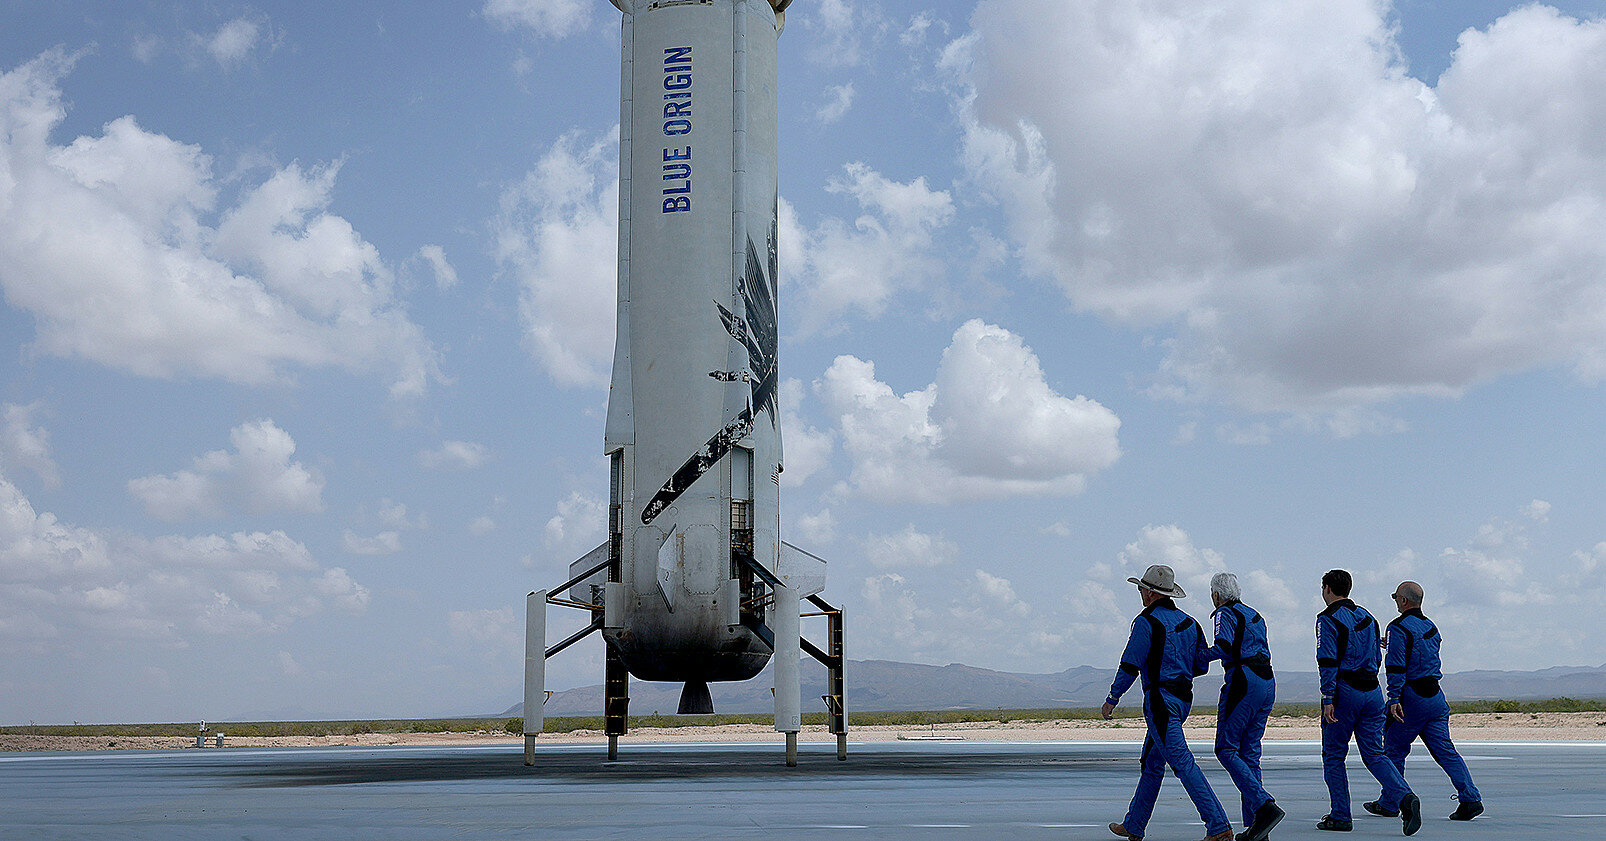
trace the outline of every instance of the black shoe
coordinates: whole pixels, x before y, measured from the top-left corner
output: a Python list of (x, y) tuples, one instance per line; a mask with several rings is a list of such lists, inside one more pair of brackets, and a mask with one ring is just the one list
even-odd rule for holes
[(1350, 821), (1340, 821), (1330, 816), (1326, 816), (1316, 825), (1316, 829), (1321, 830), (1347, 832), (1351, 831), (1354, 824)]
[(1399, 816), (1399, 811), (1386, 809), (1380, 805), (1380, 801), (1371, 801), (1363, 804), (1364, 809), (1371, 814), (1391, 818)]
[(1421, 806), (1419, 798), (1413, 793), (1408, 793), (1402, 799), (1400, 805), (1400, 812), (1403, 825), (1403, 834), (1407, 836), (1413, 835), (1421, 828)]
[(1484, 808), (1480, 800), (1470, 802), (1461, 802), (1456, 811), (1449, 816), (1449, 820), (1462, 821), (1469, 821), (1483, 813)]
[(1272, 829), (1282, 820), (1286, 813), (1273, 800), (1269, 800), (1257, 809), (1252, 823), (1237, 841), (1265, 841)]

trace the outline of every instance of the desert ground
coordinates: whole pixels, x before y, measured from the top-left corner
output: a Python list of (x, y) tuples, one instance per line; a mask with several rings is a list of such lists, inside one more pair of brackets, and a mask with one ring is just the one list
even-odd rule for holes
[[(1081, 720), (1022, 720), (1002, 722), (967, 722), (921, 726), (875, 726), (850, 729), (849, 740), (855, 742), (942, 739), (986, 741), (1140, 741), (1145, 733), (1142, 721), (1128, 718), (1111, 721)], [(1606, 712), (1573, 713), (1469, 713), (1452, 715), (1452, 736), (1459, 741), (1606, 741)], [(382, 733), (324, 736), (225, 737), (223, 748), (405, 745), (520, 744), (520, 738), (497, 730), (460, 733)], [(195, 737), (0, 735), (0, 751), (53, 751), (195, 749)], [(703, 742), (763, 742), (779, 738), (769, 726), (742, 724), (674, 727), (644, 727), (631, 730), (623, 741), (680, 743)], [(1275, 740), (1315, 740), (1321, 736), (1316, 717), (1287, 716), (1271, 718), (1265, 738)], [(541, 743), (558, 744), (606, 743), (606, 735), (594, 730), (542, 734)], [(1190, 740), (1208, 742), (1214, 738), (1215, 717), (1211, 715), (1190, 716), (1186, 728)], [(800, 736), (802, 742), (835, 742), (822, 726), (806, 726)], [(216, 749), (210, 736), (205, 749)]]

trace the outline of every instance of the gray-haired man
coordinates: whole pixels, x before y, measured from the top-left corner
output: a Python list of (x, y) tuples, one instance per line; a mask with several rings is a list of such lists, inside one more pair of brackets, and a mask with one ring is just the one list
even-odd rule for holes
[(1215, 754), (1240, 791), (1245, 832), (1236, 837), (1241, 841), (1262, 841), (1285, 814), (1263, 787), (1260, 763), (1262, 739), (1275, 696), (1275, 683), (1271, 663), (1266, 623), (1256, 611), (1241, 602), (1241, 588), (1233, 573), (1219, 573), (1211, 579), (1211, 595), (1213, 603), (1214, 645), (1207, 649), (1208, 658), (1222, 660), (1225, 678), (1219, 702)]

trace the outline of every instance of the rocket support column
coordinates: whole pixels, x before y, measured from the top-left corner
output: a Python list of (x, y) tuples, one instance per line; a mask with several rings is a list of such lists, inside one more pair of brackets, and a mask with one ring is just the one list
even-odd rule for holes
[(524, 723), (523, 728), (524, 766), (533, 765), (537, 735), (544, 729), (545, 627), (547, 590), (536, 590), (527, 595), (526, 614), (526, 644), (524, 678)]
[(775, 715), (774, 729), (786, 734), (787, 756), (786, 763), (788, 767), (797, 765), (797, 735), (801, 728), (801, 694), (799, 677), (801, 652), (800, 592), (793, 586), (782, 586), (774, 590), (773, 620), (774, 644), (773, 662)]

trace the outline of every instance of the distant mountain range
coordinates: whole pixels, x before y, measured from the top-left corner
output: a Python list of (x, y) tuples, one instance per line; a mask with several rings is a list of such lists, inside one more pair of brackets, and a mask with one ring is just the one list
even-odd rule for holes
[[(1010, 673), (957, 664), (936, 666), (879, 660), (849, 661), (846, 675), (848, 710), (852, 711), (1086, 708), (1102, 705), (1115, 670), (1081, 665), (1053, 674)], [(1451, 700), (1530, 700), (1555, 698), (1606, 699), (1606, 664), (1599, 667), (1556, 667), (1527, 672), (1478, 670), (1448, 674), (1441, 683)], [(773, 711), (770, 670), (746, 682), (710, 684), (716, 711), (723, 713), (757, 713)], [(633, 715), (672, 714), (677, 707), (681, 684), (630, 681), (630, 710)], [(603, 687), (599, 684), (554, 693), (545, 706), (546, 715), (601, 715)], [(1278, 701), (1294, 703), (1315, 703), (1319, 698), (1318, 676), (1314, 671), (1277, 672)], [(816, 662), (805, 660), (801, 674), (805, 712), (825, 710), (818, 698), (825, 693), (826, 670)], [(1196, 703), (1213, 708), (1221, 686), (1219, 667), (1196, 683)], [(522, 716), (522, 702), (503, 712), (505, 716)], [(1130, 692), (1124, 703), (1138, 703)]]

